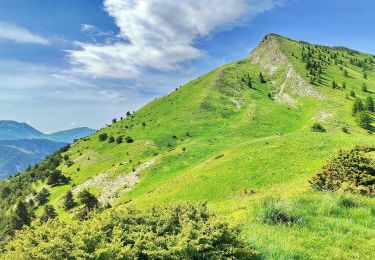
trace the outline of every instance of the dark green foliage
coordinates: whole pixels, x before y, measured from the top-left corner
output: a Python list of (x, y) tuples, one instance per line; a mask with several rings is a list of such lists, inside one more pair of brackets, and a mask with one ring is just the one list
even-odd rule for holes
[(68, 183), (69, 182), (69, 178), (64, 175), (60, 170), (54, 170), (48, 173), (47, 184), (52, 186), (56, 186)]
[(312, 127), (311, 128), (312, 131), (315, 132), (324, 132), (326, 131), (324, 127), (320, 124), (318, 123), (314, 123)]
[(121, 144), (123, 141), (123, 137), (122, 136), (118, 136), (116, 139), (116, 143), (119, 144)]
[(48, 199), (50, 195), (50, 193), (46, 188), (42, 188), (36, 195), (35, 198), (39, 205), (42, 205), (46, 203), (47, 201), (48, 203)]
[(354, 91), (352, 89), (350, 92), (350, 96), (353, 97), (355, 97), (356, 96)]
[(346, 83), (344, 81), (342, 84), (342, 89), (346, 89), (347, 87), (346, 88)]
[(132, 143), (135, 141), (129, 136), (128, 135), (125, 139), (126, 143)]
[(102, 133), (98, 136), (99, 140), (100, 141), (105, 141), (108, 137), (107, 133)]
[(289, 226), (298, 222), (302, 220), (301, 219), (294, 215), (292, 211), (292, 207), (289, 203), (282, 201), (278, 199), (270, 198), (268, 198), (263, 201), (260, 213), (260, 217), (261, 221), (267, 224), (271, 225), (282, 224), (287, 225)]
[(374, 106), (374, 100), (370, 97), (372, 96), (368, 96), (365, 101), (364, 106), (366, 110), (373, 112), (375, 111)]
[[(230, 226), (222, 220), (214, 216), (207, 208), (206, 204), (194, 205), (183, 205), (153, 208), (148, 210), (139, 210), (132, 208), (116, 209), (108, 209), (100, 215), (95, 215), (90, 219), (84, 222), (73, 221), (68, 223), (56, 220), (32, 229), (25, 230), (18, 233), (16, 239), (10, 242), (5, 248), (4, 253), (0, 258), (7, 259), (36, 259), (40, 258), (47, 259), (103, 259), (259, 259), (258, 253), (242, 240), (239, 228)], [(52, 241), (59, 246), (51, 246)]]
[(99, 206), (99, 203), (97, 199), (93, 194), (86, 190), (82, 190), (78, 195), (78, 198), (80, 202), (81, 206), (82, 205), (90, 211)]
[(261, 71), (259, 74), (259, 79), (260, 83), (264, 84), (265, 82), (266, 84), (266, 81)]
[(345, 77), (349, 77), (348, 71), (345, 69), (344, 71), (344, 75)]
[(315, 176), (309, 181), (313, 189), (327, 191), (334, 191), (339, 190), (362, 194), (375, 195), (375, 161), (368, 156), (366, 156), (366, 152), (362, 149), (355, 149), (348, 152), (344, 151), (340, 151), (338, 155), (334, 158)]
[(51, 205), (46, 205), (43, 210), (43, 213), (40, 219), (41, 223), (44, 223), (51, 219), (53, 219), (57, 217), (57, 214), (53, 206)]
[(113, 124), (117, 122), (117, 119), (115, 118), (111, 120), (113, 121), (112, 122)]
[(358, 99), (355, 99), (352, 109), (352, 114), (353, 116), (357, 114), (359, 112), (364, 111), (364, 106), (361, 99), (357, 98)]
[(368, 113), (364, 111), (363, 111), (356, 114), (356, 119), (358, 123), (359, 126), (365, 129), (369, 130), (371, 129), (372, 119)]
[(241, 82), (246, 85), (250, 88), (253, 88), (253, 85), (252, 80), (249, 74), (245, 74), (243, 77), (242, 75)]
[(363, 73), (363, 78), (366, 79), (368, 78), (368, 76), (366, 72)]
[(18, 201), (15, 207), (15, 208), (10, 217), (8, 227), (11, 231), (18, 230), (22, 229), (23, 226), (29, 226), (31, 222), (32, 218), (32, 216), (29, 211), (25, 203), (21, 201)]
[(366, 84), (363, 84), (361, 89), (362, 89), (363, 92), (367, 92), (368, 90)]
[(109, 143), (113, 143), (115, 140), (116, 139), (112, 136), (110, 137), (109, 137), (108, 141)]
[(73, 195), (71, 191), (69, 191), (64, 195), (63, 200), (63, 206), (66, 211), (67, 211), (75, 207), (76, 205), (76, 201), (75, 203)]
[(349, 133), (349, 129), (348, 128), (344, 126), (343, 128), (342, 126), (342, 131), (345, 133)]

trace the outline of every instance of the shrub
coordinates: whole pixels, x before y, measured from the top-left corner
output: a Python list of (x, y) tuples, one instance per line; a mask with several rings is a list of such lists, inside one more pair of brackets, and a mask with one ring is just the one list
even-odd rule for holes
[(148, 210), (138, 210), (133, 208), (109, 209), (84, 222), (54, 220), (45, 225), (40, 225), (36, 228), (30, 228), (17, 233), (16, 238), (7, 244), (4, 249), (4, 253), (0, 253), (0, 259), (103, 259), (259, 259), (259, 254), (241, 239), (239, 227), (230, 227), (225, 221), (218, 218), (210, 212), (205, 204), (195, 205), (184, 204), (174, 206), (153, 208)]
[(116, 139), (116, 143), (119, 144), (121, 144), (123, 141), (123, 137), (122, 136), (118, 136)]
[(35, 197), (35, 198), (39, 205), (42, 205), (46, 203), (47, 202), (50, 195), (50, 193), (46, 188), (42, 188), (37, 194)]
[(343, 129), (342, 130), (343, 132), (348, 134), (349, 133), (349, 129), (345, 126), (341, 128)]
[(312, 131), (315, 132), (324, 132), (326, 131), (322, 125), (318, 123), (314, 123), (312, 127), (311, 128)]
[(353, 97), (355, 97), (356, 96), (354, 91), (352, 89), (350, 92), (350, 96)]
[(108, 137), (109, 136), (105, 133), (102, 133), (98, 136), (100, 142), (101, 141), (105, 141)]
[(49, 172), (47, 180), (47, 184), (52, 186), (56, 186), (68, 183), (69, 182), (69, 178), (64, 175), (60, 170), (54, 170), (50, 172)]
[(362, 194), (375, 195), (375, 161), (366, 155), (366, 152), (354, 149), (348, 152), (346, 151), (340, 151), (338, 155), (334, 158), (326, 165), (323, 168), (320, 172), (309, 181), (313, 189), (325, 191), (334, 191), (339, 190)]
[(135, 141), (129, 136), (128, 135), (125, 139), (126, 143), (132, 143)]
[(272, 198), (268, 198), (263, 201), (260, 213), (260, 218), (262, 222), (270, 225), (283, 224), (290, 226), (291, 225), (296, 223), (300, 221), (300, 218), (297, 217), (293, 215), (291, 205), (290, 203), (283, 201), (279, 199)]
[(113, 143), (115, 140), (113, 136), (109, 137), (109, 138), (108, 142), (111, 143)]

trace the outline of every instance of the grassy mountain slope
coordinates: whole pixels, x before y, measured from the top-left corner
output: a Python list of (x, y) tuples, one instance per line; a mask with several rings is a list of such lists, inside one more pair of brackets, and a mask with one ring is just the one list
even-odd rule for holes
[[(144, 208), (159, 204), (167, 204), (179, 201), (207, 201), (210, 207), (233, 223), (241, 223), (246, 239), (266, 256), (276, 258), (320, 258), (330, 256), (341, 258), (371, 257), (375, 234), (374, 215), (375, 202), (369, 197), (349, 197), (359, 205), (354, 208), (341, 207), (342, 195), (312, 192), (307, 181), (340, 149), (349, 149), (356, 145), (375, 145), (375, 140), (368, 130), (359, 127), (352, 113), (353, 98), (348, 94), (353, 90), (356, 96), (364, 99), (369, 95), (375, 98), (375, 60), (373, 56), (346, 49), (317, 46), (295, 41), (271, 34), (265, 37), (256, 49), (246, 58), (223, 66), (185, 85), (168, 95), (154, 100), (132, 115), (100, 130), (95, 134), (74, 143), (66, 153), (74, 164), (70, 166), (64, 163), (58, 167), (66, 175), (72, 178), (70, 184), (51, 188), (50, 204), (54, 204), (61, 219), (71, 220), (74, 214), (65, 212), (61, 207), (62, 196), (71, 189), (75, 193), (87, 186), (103, 203), (108, 202), (118, 206), (124, 204)], [(301, 223), (292, 226), (268, 225), (258, 221), (262, 201), (269, 197), (280, 198), (302, 218)], [(309, 74), (302, 56), (309, 49), (313, 60), (320, 60), (322, 69), (319, 79)], [(114, 138), (131, 136), (134, 143), (99, 141), (99, 135), (104, 134)], [(323, 133), (312, 132), (310, 128), (317, 121), (327, 130)], [(362, 67), (351, 64), (366, 59), (366, 80)], [(333, 79), (340, 87), (344, 81), (347, 88), (332, 87)], [(34, 189), (39, 189), (46, 184), (39, 182), (33, 184)], [(260, 72), (264, 75), (265, 83), (259, 79)], [(364, 83), (368, 91), (362, 91)], [(349, 133), (342, 132), (343, 126)]]

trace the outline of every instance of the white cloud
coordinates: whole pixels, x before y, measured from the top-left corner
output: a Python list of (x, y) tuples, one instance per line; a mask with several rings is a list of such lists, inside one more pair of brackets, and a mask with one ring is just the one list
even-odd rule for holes
[(81, 31), (85, 32), (89, 32), (95, 30), (96, 27), (92, 25), (88, 24), (81, 24)]
[[(251, 19), (260, 13), (271, 9), (281, 4), (284, 0), (186, 0), (182, 1), (168, 0), (104, 0), (104, 8), (114, 20), (120, 31), (117, 37), (117, 41), (103, 44), (76, 43), (78, 50), (68, 50), (68, 56), (75, 72), (86, 75), (97, 77), (128, 78), (129, 79), (140, 78), (144, 72), (151, 70), (164, 71), (174, 71), (180, 68), (181, 63), (204, 57), (205, 53), (194, 45), (199, 38), (205, 37), (226, 26), (232, 26), (244, 19)], [(96, 29), (89, 25), (83, 25), (82, 30), (89, 31)]]
[(0, 41), (2, 40), (11, 41), (19, 43), (30, 43), (46, 45), (50, 43), (48, 40), (40, 36), (34, 34), (26, 29), (13, 24), (2, 22), (0, 22)]

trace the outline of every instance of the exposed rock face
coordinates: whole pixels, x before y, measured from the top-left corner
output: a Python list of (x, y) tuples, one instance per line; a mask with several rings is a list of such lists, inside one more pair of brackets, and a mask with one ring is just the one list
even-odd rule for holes
[[(275, 96), (275, 100), (281, 103), (287, 103), (293, 106), (297, 106), (297, 101), (290, 96), (290, 94), (299, 95), (297, 96), (312, 97), (322, 99), (323, 95), (316, 90), (315, 87), (306, 82), (297, 72), (290, 61), (281, 49), (279, 41), (275, 35), (267, 35), (262, 41), (251, 53), (249, 57), (251, 61), (251, 63), (259, 65), (267, 71), (271, 77), (272, 82), (277, 88), (278, 92)], [(284, 77), (282, 83), (276, 83), (276, 78)], [(286, 91), (290, 89), (290, 93)]]

